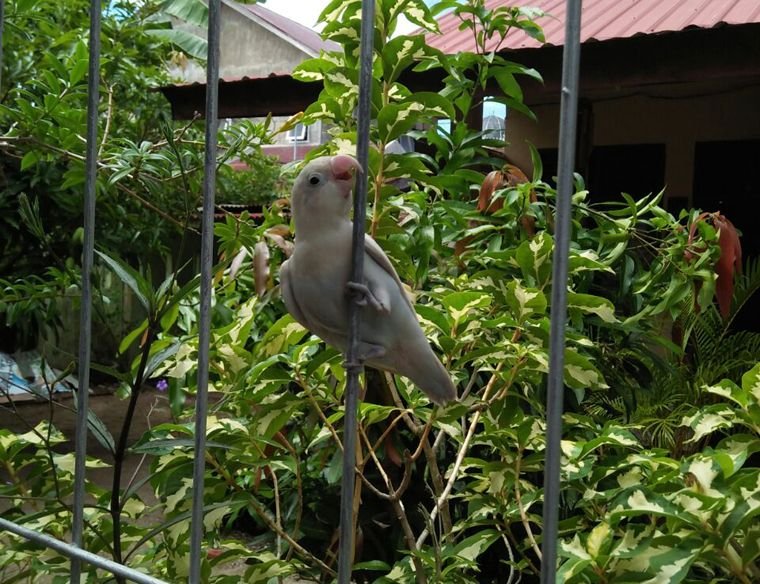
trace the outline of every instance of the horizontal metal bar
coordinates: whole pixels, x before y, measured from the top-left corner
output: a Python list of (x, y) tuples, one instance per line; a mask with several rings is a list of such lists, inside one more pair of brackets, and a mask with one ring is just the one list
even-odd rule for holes
[(67, 557), (81, 560), (119, 576), (121, 576), (139, 584), (169, 584), (164, 581), (130, 568), (47, 535), (27, 528), (10, 521), (0, 518), (0, 529), (4, 530), (59, 552)]

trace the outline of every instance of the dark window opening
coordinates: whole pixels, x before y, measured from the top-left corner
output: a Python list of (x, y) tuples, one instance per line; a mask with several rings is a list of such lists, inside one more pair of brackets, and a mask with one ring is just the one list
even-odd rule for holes
[(556, 188), (557, 186), (558, 164), (558, 148), (543, 148), (538, 150), (542, 163), (542, 180), (547, 183)]
[(665, 167), (666, 149), (664, 144), (634, 144), (626, 145), (594, 146), (591, 152), (587, 181), (587, 187), (590, 191), (589, 202), (620, 201), (622, 191), (638, 199), (652, 193), (658, 193), (665, 185)]
[[(760, 232), (754, 224), (760, 212), (760, 181), (757, 171), (760, 166), (760, 140), (698, 142), (695, 146), (694, 169), (694, 207), (710, 212), (719, 211), (729, 219), (741, 233), (741, 241), (743, 257), (756, 257), (760, 252)], [(734, 326), (739, 329), (760, 331), (760, 293), (755, 293), (743, 308), (734, 322)]]
[(757, 174), (760, 163), (760, 140), (746, 140), (742, 141), (698, 142), (695, 146), (694, 169), (694, 206), (708, 212), (719, 211), (729, 219), (742, 233), (741, 242), (745, 256), (756, 256), (760, 251), (760, 233), (754, 224), (760, 212), (760, 179)]

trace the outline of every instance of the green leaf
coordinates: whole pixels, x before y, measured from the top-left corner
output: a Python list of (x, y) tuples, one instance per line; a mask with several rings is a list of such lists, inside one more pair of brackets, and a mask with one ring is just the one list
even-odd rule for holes
[[(288, 561), (277, 559), (271, 552), (260, 552), (254, 558), (254, 560), (260, 560), (260, 563), (255, 563), (251, 568), (246, 571), (244, 581), (251, 584), (267, 584), (271, 582), (278, 582), (295, 573), (297, 566), (293, 561)], [(252, 563), (249, 559), (247, 562)]]
[(40, 159), (40, 155), (38, 151), (33, 150), (28, 152), (22, 157), (20, 165), (20, 169), (23, 171), (28, 169), (35, 165)]
[(455, 325), (459, 324), (465, 320), (471, 311), (489, 306), (492, 301), (492, 297), (488, 294), (483, 292), (469, 291), (462, 291), (448, 294), (440, 300), (448, 310)]
[(528, 142), (533, 170), (533, 182), (538, 182), (542, 180), (543, 174), (543, 165), (542, 160), (540, 154), (534, 144), (530, 142)]
[(391, 406), (383, 406), (366, 402), (362, 402), (359, 406), (359, 419), (363, 421), (366, 425), (371, 425), (384, 420), (398, 409)]
[(120, 354), (123, 354), (147, 328), (148, 324), (147, 318), (145, 320), (122, 339), (118, 350)]
[[(149, 454), (158, 456), (169, 453), (176, 449), (193, 449), (195, 446), (195, 438), (165, 438), (163, 439), (155, 439), (135, 446), (129, 449), (132, 452), (142, 454)], [(206, 443), (209, 448), (217, 448), (225, 450), (233, 450), (235, 447), (215, 441), (208, 441), (207, 439)]]
[[(169, 527), (190, 519), (192, 515), (192, 510), (188, 510), (170, 518), (143, 534), (141, 538), (131, 547), (129, 552), (125, 555), (125, 560), (129, 558), (135, 551), (158, 535), (164, 533)], [(232, 504), (227, 501), (205, 505), (203, 508), (204, 515), (218, 509), (227, 508), (232, 511), (242, 507), (242, 503), (236, 503)]]
[(593, 314), (597, 316), (603, 321), (609, 323), (619, 322), (614, 315), (615, 308), (612, 302), (602, 297), (586, 294), (581, 294), (570, 292), (568, 294), (568, 309), (575, 309), (587, 314)]
[(434, 118), (448, 118), (453, 119), (455, 116), (455, 110), (450, 100), (438, 93), (432, 92), (416, 92), (412, 94), (412, 99), (416, 102), (425, 105), (425, 115)]
[(448, 334), (451, 329), (451, 323), (447, 320), (446, 313), (438, 308), (429, 305), (421, 304), (415, 304), (414, 308), (422, 319), (431, 323), (441, 332)]
[(64, 180), (60, 187), (60, 189), (64, 191), (81, 185), (85, 183), (85, 172), (83, 164), (78, 161), (72, 161), (68, 170), (64, 174)]
[(115, 444), (114, 439), (107, 427), (92, 409), (88, 409), (87, 416), (87, 424), (92, 434), (101, 445), (102, 446), (111, 453), (115, 453)]
[(717, 404), (715, 405), (703, 407), (690, 416), (685, 416), (682, 421), (681, 425), (690, 427), (695, 433), (687, 442), (696, 442), (705, 436), (710, 434), (720, 429), (727, 429), (733, 427), (737, 420), (735, 411), (723, 404)]
[(724, 477), (728, 478), (742, 468), (748, 457), (752, 456), (755, 452), (760, 452), (760, 439), (754, 436), (746, 434), (734, 434), (723, 440), (715, 451), (712, 456), (715, 461), (720, 465)]
[(551, 275), (551, 260), (553, 248), (553, 240), (550, 235), (544, 232), (540, 232), (531, 240), (525, 241), (518, 246), (515, 257), (521, 269), (526, 282), (530, 286), (541, 287), (548, 281)]
[(353, 565), (353, 570), (382, 571), (386, 572), (391, 570), (391, 566), (384, 562), (380, 560), (371, 560), (369, 561), (361, 562)]
[(377, 122), (380, 140), (383, 142), (388, 143), (409, 131), (422, 119), (422, 114), (425, 108), (421, 103), (411, 102), (410, 103), (398, 104), (391, 103), (384, 106), (377, 115)]
[(135, 270), (120, 260), (113, 258), (98, 250), (94, 250), (111, 269), (123, 283), (131, 289), (142, 306), (149, 312), (152, 310), (152, 290), (150, 284)]
[[(567, 582), (576, 582), (574, 578), (585, 571), (587, 567), (591, 566), (593, 563), (591, 560), (578, 558), (571, 558), (561, 564), (557, 573), (557, 584), (563, 584)], [(577, 580), (581, 582), (584, 580)]]
[(167, 14), (175, 17), (187, 23), (203, 29), (207, 28), (208, 24), (208, 6), (201, 0), (170, 0), (163, 5), (163, 11)]
[(642, 488), (634, 487), (633, 489), (627, 490), (619, 496), (614, 505), (609, 512), (612, 519), (622, 516), (655, 515), (672, 518), (680, 522), (686, 519), (686, 514), (683, 509), (677, 507), (662, 496), (649, 492), (645, 492)]
[(748, 398), (751, 398), (755, 405), (760, 405), (760, 363), (758, 363), (749, 371), (742, 376), (742, 388), (746, 393)]
[(342, 474), (342, 452), (340, 449), (336, 449), (329, 463), (323, 471), (324, 477), (328, 484), (335, 485), (340, 481)]
[(299, 342), (305, 336), (309, 333), (304, 327), (295, 321), (291, 315), (287, 314), (274, 323), (267, 331), (259, 344), (260, 349), (266, 357), (271, 356), (282, 352), (292, 345)]
[(510, 68), (506, 67), (493, 67), (491, 71), (499, 86), (503, 93), (515, 99), (522, 101), (523, 97), (523, 93), (521, 88)]
[[(152, 353), (146, 365), (144, 375), (145, 380), (152, 377), (153, 372), (168, 359), (177, 353), (182, 344), (179, 340), (163, 339), (161, 341), (157, 341), (152, 348)], [(161, 348), (161, 343), (166, 344), (168, 343), (168, 346)]]
[(571, 388), (580, 390), (587, 389), (602, 389), (608, 387), (602, 375), (593, 365), (590, 360), (571, 349), (567, 348), (565, 352), (564, 377), (564, 383)]
[(84, 77), (88, 69), (89, 61), (88, 59), (78, 59), (74, 61), (69, 77), (69, 83), (73, 86), (78, 84)]
[[(568, 270), (571, 274), (587, 271), (605, 271), (615, 275), (615, 271), (606, 263), (601, 261), (597, 253), (592, 250), (587, 249), (581, 250), (575, 249), (571, 249), (569, 253)], [(627, 234), (624, 236), (627, 238)]]
[(426, 54), (424, 47), (424, 37), (420, 35), (415, 37), (405, 36), (399, 36), (387, 42), (382, 51), (382, 56), (384, 80), (388, 83), (392, 83), (397, 79), (398, 75), (402, 72), (411, 64)]
[(498, 539), (499, 535), (495, 530), (482, 530), (458, 543), (451, 551), (443, 554), (447, 556), (451, 555), (468, 560), (473, 562), (493, 544)]
[(546, 315), (547, 301), (545, 295), (539, 289), (523, 287), (519, 281), (515, 279), (507, 284), (506, 289), (506, 299), (515, 317), (518, 321), (522, 321), (536, 314), (541, 315)]
[(305, 82), (322, 81), (324, 78), (324, 70), (329, 67), (333, 67), (333, 64), (322, 58), (312, 58), (302, 62), (297, 66), (295, 68), (292, 73), (293, 78)]
[(147, 34), (172, 44), (190, 56), (200, 60), (206, 60), (208, 45), (206, 39), (200, 37), (186, 30), (176, 29), (163, 29), (158, 28), (146, 30)]

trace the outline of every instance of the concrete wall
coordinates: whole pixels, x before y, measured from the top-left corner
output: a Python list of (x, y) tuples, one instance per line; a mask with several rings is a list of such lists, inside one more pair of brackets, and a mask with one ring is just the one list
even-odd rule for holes
[[(299, 64), (310, 56), (231, 7), (221, 4), (220, 77), (227, 79), (246, 77), (265, 77), (273, 73), (289, 73)], [(170, 68), (170, 73), (188, 83), (197, 82), (204, 83), (206, 76), (205, 69), (192, 61), (177, 61)], [(206, 37), (206, 31), (194, 28), (193, 33)]]
[[(591, 131), (593, 146), (660, 143), (666, 146), (665, 178), (667, 187), (666, 197), (691, 197), (693, 192), (694, 160), (695, 142), (760, 139), (760, 86), (734, 88), (694, 84), (690, 87), (657, 88), (657, 96), (639, 94), (626, 97), (608, 97), (592, 99), (593, 125)], [(559, 104), (533, 105), (538, 122), (533, 122), (517, 112), (508, 116), (506, 132), (510, 145), (507, 149), (508, 156), (520, 166), (531, 169), (529, 152), (525, 140), (531, 141), (538, 148), (556, 148), (558, 142)], [(733, 169), (716, 169), (716, 172), (730, 173)]]

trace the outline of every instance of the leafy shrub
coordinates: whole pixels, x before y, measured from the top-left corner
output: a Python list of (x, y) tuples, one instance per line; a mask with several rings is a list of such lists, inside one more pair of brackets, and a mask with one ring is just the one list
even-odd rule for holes
[[(540, 569), (542, 479), (545, 453), (545, 399), (556, 191), (544, 180), (537, 155), (533, 179), (490, 189), (488, 204), (478, 210), (474, 200), (485, 179), (483, 171), (500, 166), (487, 149), (503, 145), (463, 123), (489, 82), (499, 84), (512, 108), (527, 113), (515, 76), (538, 74), (485, 49), (515, 27), (542, 39), (533, 10), (522, 8), (485, 9), (483, 1), (439, 4), (438, 8), (452, 7), (475, 33), (479, 52), (446, 56), (425, 46), (423, 35), (391, 37), (402, 10), (418, 25), (435, 31), (433, 15), (421, 1), (379, 2), (369, 178), (371, 198), (368, 229), (388, 252), (403, 279), (413, 284), (420, 323), (460, 388), (461, 402), (437, 409), (404, 379), (369, 371), (359, 417), (356, 579), (377, 582), (473, 582), (534, 576)], [(563, 433), (562, 580), (578, 582), (756, 581), (759, 472), (751, 457), (759, 449), (758, 356), (751, 349), (714, 380), (703, 368), (686, 389), (700, 398), (677, 411), (682, 439), (654, 444), (638, 405), (681, 378), (680, 360), (698, 361), (692, 342), (662, 338), (662, 322), (684, 324), (683, 314), (701, 306), (697, 321), (709, 327), (720, 235), (694, 211), (674, 217), (659, 206), (661, 194), (600, 206), (590, 206), (583, 179), (577, 176), (573, 198), (565, 384), (567, 388)], [(292, 248), (292, 235), (282, 201), (266, 207), (261, 224), (230, 216), (216, 226), (220, 259), (214, 274), (210, 387), (219, 395), (209, 419), (204, 500), (207, 504), (204, 572), (212, 582), (239, 581), (216, 568), (241, 557), (249, 563), (244, 581), (262, 582), (292, 574), (328, 582), (335, 572), (345, 374), (340, 356), (286, 315), (277, 290), (277, 268)], [(130, 509), (142, 507), (134, 488), (98, 494), (98, 505), (108, 509), (88, 531), (88, 545), (173, 581), (185, 577), (189, 551), (189, 494), (192, 487), (193, 428), (183, 402), (197, 390), (197, 284), (171, 275), (158, 286), (123, 262), (103, 253), (100, 259), (140, 300), (148, 317), (122, 341), (120, 351), (139, 350), (128, 372), (113, 371), (133, 404), (145, 379), (165, 378), (175, 421), (154, 428), (130, 448), (151, 458), (148, 480), (157, 495), (163, 522), (147, 528), (134, 521)], [(328, 119), (334, 138), (322, 152), (351, 151), (355, 142), (358, 1), (332, 1), (325, 10), (325, 35), (343, 44), (344, 50), (305, 62), (296, 75), (325, 83), (318, 102), (304, 112), (304, 120)], [(2, 434), (0, 444), (22, 465), (28, 455), (41, 492), (50, 493), (50, 446), (15, 445), (18, 438)], [(7, 487), (17, 520), (44, 523), (54, 532), (65, 530), (69, 514), (51, 503), (37, 516), (23, 517), (28, 491), (15, 482)], [(65, 569), (58, 556), (32, 557), (18, 540), (4, 536), (6, 563), (61, 575)], [(440, 68), (445, 84), (439, 93), (413, 92), (401, 82), (402, 70)], [(405, 132), (414, 135), (426, 153), (388, 154), (385, 146)], [(198, 161), (191, 156), (164, 159), (149, 147), (152, 164), (180, 163), (179, 183)], [(244, 525), (255, 538), (254, 551), (229, 537), (229, 527)], [(122, 439), (110, 441), (115, 467), (123, 463)], [(451, 132), (435, 126), (441, 116), (452, 119)], [(120, 159), (122, 178), (130, 177), (134, 167)], [(114, 551), (117, 540), (126, 544), (120, 557)]]
[(219, 204), (268, 205), (279, 199), (289, 196), (291, 182), (288, 177), (288, 172), (276, 158), (259, 152), (244, 155), (241, 159), (241, 164), (221, 166), (218, 176), (218, 182), (216, 199)]

